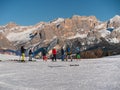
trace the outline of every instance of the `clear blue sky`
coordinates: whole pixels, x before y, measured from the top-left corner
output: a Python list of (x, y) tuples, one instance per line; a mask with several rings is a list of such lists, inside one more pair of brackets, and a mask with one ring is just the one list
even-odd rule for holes
[(59, 17), (65, 18), (69, 18), (73, 16), (73, 15), (88, 16), (93, 15), (97, 17), (100, 21), (104, 21), (109, 19), (116, 15), (120, 15), (120, 0), (0, 0), (0, 25), (4, 25), (10, 22), (14, 22), (20, 25), (33, 25), (38, 23), (42, 21), (46, 22), (50, 21)]

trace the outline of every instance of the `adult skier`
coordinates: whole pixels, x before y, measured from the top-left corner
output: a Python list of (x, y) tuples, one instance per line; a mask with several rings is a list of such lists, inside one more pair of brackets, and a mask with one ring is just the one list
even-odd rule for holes
[(54, 61), (54, 58), (56, 62), (56, 56), (57, 52), (55, 48), (53, 48), (52, 51), (52, 56), (53, 54), (52, 61)]
[(24, 46), (21, 46), (21, 52), (22, 60), (20, 61), (25, 62), (25, 50)]
[(62, 46), (61, 48), (61, 58), (63, 62), (64, 60), (64, 56), (65, 58), (64, 53), (65, 52)]
[(42, 52), (43, 60), (43, 61), (47, 61), (47, 55), (46, 57), (47, 52), (46, 48), (43, 48)]
[(76, 47), (76, 59), (80, 59), (80, 48), (78, 47)]
[(66, 51), (66, 60), (67, 62), (69, 57), (70, 57), (72, 62), (72, 55), (71, 50), (69, 46), (67, 46)]
[(32, 57), (33, 53), (31, 49), (29, 51), (29, 61), (32, 61)]

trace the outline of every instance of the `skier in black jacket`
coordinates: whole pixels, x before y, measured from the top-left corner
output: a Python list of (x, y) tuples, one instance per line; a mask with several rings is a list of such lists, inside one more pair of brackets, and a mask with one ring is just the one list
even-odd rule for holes
[(25, 51), (24, 46), (21, 46), (21, 52), (22, 60), (20, 61), (24, 62), (25, 60)]
[(61, 58), (63, 62), (64, 60), (64, 54), (65, 52), (62, 46), (61, 48)]
[(46, 61), (47, 61), (47, 55), (46, 57), (47, 52), (46, 48), (43, 48), (42, 52), (43, 60)]

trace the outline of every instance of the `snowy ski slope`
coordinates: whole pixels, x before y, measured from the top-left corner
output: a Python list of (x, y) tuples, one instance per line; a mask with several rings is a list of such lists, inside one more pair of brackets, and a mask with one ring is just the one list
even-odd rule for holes
[[(18, 57), (5, 55), (6, 57), (2, 56), (4, 55), (0, 55), (0, 59), (2, 59), (4, 57), (4, 60), (0, 62), (0, 90), (120, 90), (120, 56), (115, 56), (103, 58), (95, 59), (82, 59), (79, 61), (74, 60), (73, 62), (63, 62), (59, 60), (56, 61), (58, 62), (51, 62), (51, 60), (46, 61), (48, 62), (41, 61), (43, 60), (38, 60), (35, 62), (28, 62), (22, 63), (14, 61), (5, 61), (5, 59), (7, 60), (10, 58), (20, 58)], [(75, 64), (80, 65), (78, 66), (74, 66)]]

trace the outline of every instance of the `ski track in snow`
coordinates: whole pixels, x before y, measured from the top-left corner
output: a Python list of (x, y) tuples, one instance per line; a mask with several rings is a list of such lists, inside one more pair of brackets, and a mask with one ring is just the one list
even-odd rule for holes
[[(80, 61), (67, 62), (63, 62), (59, 60), (56, 62), (51, 62), (50, 60), (46, 62), (44, 62), (41, 60), (39, 60), (35, 62), (28, 62), (22, 63), (14, 61), (10, 61), (0, 62), (0, 90), (120, 90), (120, 58), (118, 57), (116, 58), (112, 57), (108, 57), (110, 58), (92, 59), (83, 59)], [(79, 64), (79, 66), (69, 66), (72, 65), (76, 65), (74, 64)]]

